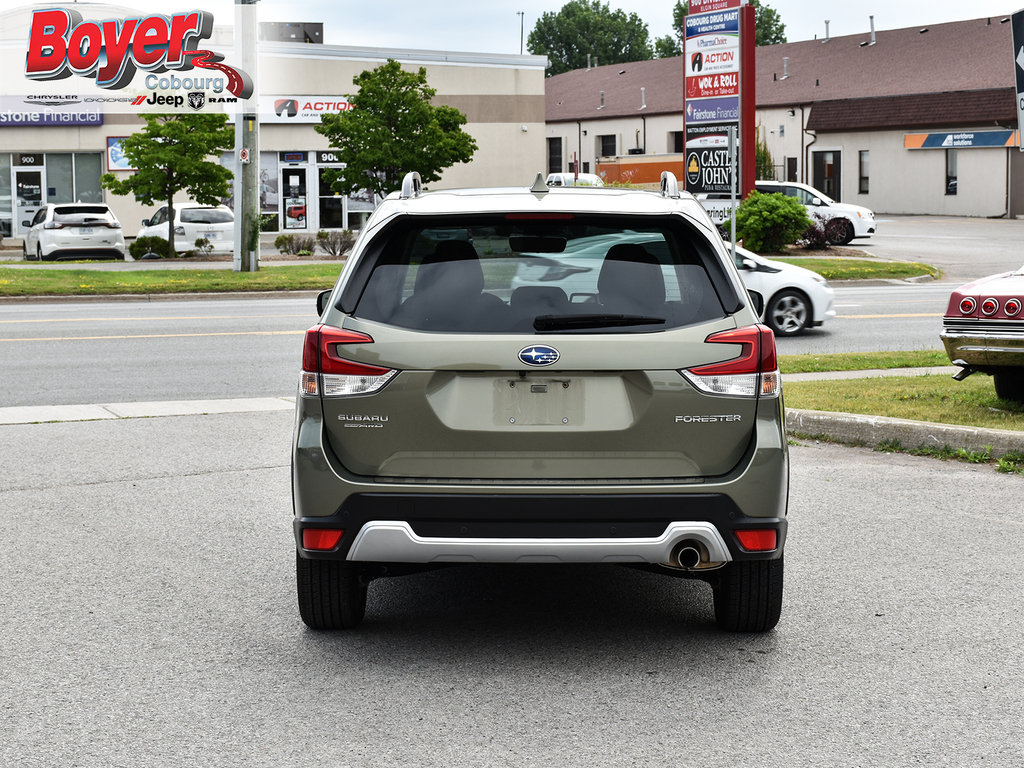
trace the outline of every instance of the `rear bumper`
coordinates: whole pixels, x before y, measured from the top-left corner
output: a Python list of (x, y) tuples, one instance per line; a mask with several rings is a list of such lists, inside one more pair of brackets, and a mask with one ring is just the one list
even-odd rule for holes
[(947, 320), (939, 336), (951, 361), (963, 361), (971, 368), (983, 372), (999, 368), (1024, 366), (1024, 324), (1020, 321), (1005, 321)]
[[(590, 494), (586, 495), (422, 494), (368, 494), (352, 495), (335, 516), (294, 519), (295, 544), (302, 557), (388, 563), (516, 562), (671, 563), (673, 552), (684, 542), (696, 542), (704, 548), (707, 561), (721, 563), (735, 560), (776, 558), (782, 554), (787, 530), (786, 517), (756, 518), (745, 516), (730, 498), (721, 494)], [(778, 547), (768, 552), (747, 552), (739, 545), (734, 532), (746, 529), (775, 530)], [(328, 552), (302, 549), (302, 531), (307, 528), (344, 530), (339, 546)]]

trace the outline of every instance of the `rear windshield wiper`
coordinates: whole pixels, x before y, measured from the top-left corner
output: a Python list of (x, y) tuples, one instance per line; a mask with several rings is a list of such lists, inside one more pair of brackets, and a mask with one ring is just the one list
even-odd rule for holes
[(662, 324), (666, 322), (665, 318), (640, 315), (610, 314), (574, 314), (570, 315), (544, 315), (536, 317), (533, 324), (535, 330), (540, 332), (547, 331), (634, 326), (639, 325)]

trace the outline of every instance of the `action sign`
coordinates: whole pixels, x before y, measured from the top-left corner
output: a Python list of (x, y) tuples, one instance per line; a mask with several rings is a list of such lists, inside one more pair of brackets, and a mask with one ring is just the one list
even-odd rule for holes
[[(1016, 98), (1019, 133), (1024, 127), (1024, 9), (1012, 14), (1012, 30), (1014, 61), (1014, 68), (1016, 88)], [(1020, 149), (1024, 152), (1024, 139), (1020, 139)]]

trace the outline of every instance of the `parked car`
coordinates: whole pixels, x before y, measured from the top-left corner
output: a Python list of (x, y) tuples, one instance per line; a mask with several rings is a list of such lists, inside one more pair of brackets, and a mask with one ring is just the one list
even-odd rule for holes
[[(717, 624), (730, 631), (767, 631), (776, 625), (781, 609), (788, 495), (788, 451), (773, 333), (758, 320), (759, 297), (746, 291), (730, 256), (703, 209), (665, 173), (662, 190), (547, 188), (540, 174), (531, 188), (423, 192), (415, 172), (373, 212), (335, 287), (318, 297), (319, 322), (305, 333), (291, 461), (299, 613), (308, 626), (320, 629), (354, 628), (364, 616), (368, 582), (379, 577), (456, 563), (620, 563), (668, 575), (706, 580), (712, 587)], [(600, 258), (595, 296), (570, 297), (559, 284), (512, 286), (522, 262), (584, 249), (600, 238), (614, 243)]]
[(23, 255), (26, 260), (50, 260), (94, 258), (126, 259), (126, 247), (121, 225), (107, 205), (100, 203), (66, 203), (62, 204), (47, 204), (38, 209), (32, 219), (22, 223), (28, 228), (23, 239)]
[[(853, 239), (868, 237), (876, 232), (876, 224), (874, 213), (865, 207), (837, 202), (813, 187), (795, 182), (755, 181), (755, 190), (765, 194), (777, 193), (796, 198), (804, 205), (812, 219), (819, 217), (825, 224), (830, 243), (844, 245), (850, 243)], [(699, 193), (697, 197), (716, 223), (721, 225), (729, 221), (731, 214), (731, 197), (725, 193)]]
[(961, 380), (976, 372), (993, 375), (996, 396), (1008, 400), (1024, 403), (1024, 292), (1024, 267), (1017, 271), (993, 275), (965, 284), (952, 292), (943, 320), (943, 328), (940, 337), (953, 364), (962, 368), (953, 378)]
[[(230, 208), (222, 205), (212, 206), (191, 202), (174, 203), (175, 235), (175, 252), (182, 253), (193, 250), (197, 239), (205, 238), (213, 247), (211, 252), (222, 254), (234, 253), (234, 215)], [(168, 235), (168, 206), (160, 207), (152, 217), (143, 221), (137, 237), (156, 236), (166, 239)]]
[(546, 182), (547, 186), (578, 186), (601, 187), (605, 186), (602, 178), (596, 174), (584, 173), (575, 174), (573, 173), (552, 173), (547, 176)]
[[(671, 279), (672, 268), (665, 239), (656, 234), (629, 231), (579, 238), (559, 254), (522, 254), (511, 284), (513, 289), (528, 286), (558, 286), (575, 302), (597, 301), (599, 274), (609, 248), (621, 243), (636, 243), (657, 257), (662, 264), (669, 301), (679, 300), (678, 289)], [(809, 270), (782, 262), (766, 259), (750, 251), (737, 247), (735, 264), (747, 289), (757, 291), (765, 300), (764, 318), (767, 325), (779, 336), (795, 335), (822, 324), (835, 316), (834, 291), (823, 277)]]

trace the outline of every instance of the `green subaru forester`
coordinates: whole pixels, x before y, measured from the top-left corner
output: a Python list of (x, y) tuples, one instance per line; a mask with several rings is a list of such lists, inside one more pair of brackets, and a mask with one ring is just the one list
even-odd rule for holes
[(362, 620), (371, 579), (454, 563), (622, 563), (711, 584), (718, 626), (732, 631), (768, 631), (776, 625), (781, 612), (789, 471), (781, 388), (773, 334), (758, 318), (760, 296), (747, 294), (718, 232), (699, 204), (666, 172), (660, 192), (613, 188), (547, 188), (539, 176), (533, 187), (423, 192), (416, 173), (382, 203), (366, 224), (334, 289), (319, 297), (320, 321), (305, 334), (293, 446), (292, 479), (299, 612), (305, 624), (316, 629), (352, 628)]

